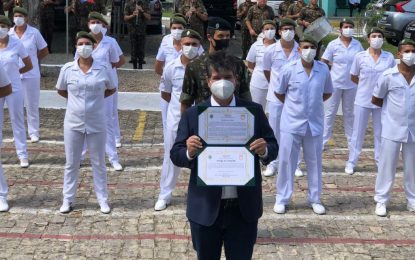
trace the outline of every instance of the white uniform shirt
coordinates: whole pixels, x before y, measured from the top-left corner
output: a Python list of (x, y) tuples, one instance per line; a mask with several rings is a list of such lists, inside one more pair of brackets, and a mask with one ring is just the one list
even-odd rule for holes
[(167, 129), (173, 131), (177, 131), (178, 125), (181, 117), (180, 104), (180, 96), (182, 92), (182, 88), (185, 70), (185, 66), (181, 63), (181, 55), (165, 66), (161, 80), (162, 82), (161, 86), (161, 91), (171, 93), (171, 100), (170, 100), (167, 112)]
[(255, 67), (251, 77), (250, 86), (253, 87), (261, 89), (268, 89), (268, 82), (265, 76), (263, 71), (263, 67), (264, 53), (266, 48), (263, 42), (264, 41), (256, 41), (251, 47), (247, 55), (246, 60), (252, 63), (255, 63)]
[(19, 70), (20, 66), (19, 60), (25, 58), (29, 56), (27, 51), (23, 44), (19, 40), (13, 36), (9, 36), (9, 41), (7, 47), (3, 49), (0, 49), (0, 64), (5, 70), (12, 84), (13, 92), (20, 90), (21, 86), (21, 80)]
[[(21, 41), (26, 49), (30, 57), (33, 66), (32, 70), (22, 74), (22, 78), (40, 78), (40, 72), (38, 59), (37, 55), (38, 51), (39, 51), (47, 47), (47, 44), (40, 33), (39, 30), (27, 24), (26, 29), (21, 38), (19, 38), (15, 31), (15, 27), (10, 29), (9, 34), (15, 37)], [(23, 67), (24, 65), (22, 61), (20, 61), (20, 67)]]
[(319, 61), (315, 61), (309, 77), (305, 71), (300, 58), (283, 67), (276, 85), (275, 92), (279, 94), (285, 94), (285, 100), (282, 111), (280, 129), (284, 132), (305, 136), (308, 126), (311, 130), (312, 136), (323, 135), (323, 130), (324, 112), (323, 93), (332, 93), (333, 89), (330, 73), (326, 64)]
[[(180, 56), (183, 52), (181, 50), (177, 51), (174, 46), (174, 40), (170, 33), (169, 35), (164, 36), (160, 45), (158, 52), (156, 56), (156, 60), (164, 62), (166, 64)], [(198, 52), (200, 56), (204, 51), (203, 47), (201, 46), (200, 45)]]
[(352, 4), (360, 4), (361, 0), (349, 0), (349, 3)]
[(111, 89), (115, 88), (110, 72), (107, 67), (100, 63), (94, 61), (91, 67), (87, 73), (81, 72), (77, 60), (65, 64), (62, 68), (60, 72), (56, 87), (59, 90), (68, 90), (68, 96), (67, 105), (64, 123), (64, 128), (88, 134), (102, 132), (106, 131), (106, 119), (104, 99), (104, 93), (106, 89)]
[(11, 83), (6, 73), (6, 72), (2, 66), (0, 66), (0, 88), (4, 87), (10, 84)]
[(274, 90), (278, 81), (279, 73), (281, 72), (281, 68), (285, 65), (300, 58), (300, 54), (298, 52), (298, 43), (294, 41), (294, 46), (288, 58), (286, 55), (281, 45), (280, 41), (267, 47), (264, 54), (263, 69), (271, 72), (270, 82), (267, 95), (267, 100), (271, 102), (276, 102), (274, 103), (283, 104), (275, 97)]
[(350, 71), (355, 55), (360, 52), (364, 50), (360, 42), (352, 38), (352, 40), (347, 48), (340, 39), (341, 38), (337, 38), (329, 43), (322, 57), (322, 59), (328, 60), (332, 64), (331, 71), (331, 76), (334, 88), (339, 89), (351, 89), (357, 87), (355, 83), (351, 81)]
[(382, 137), (391, 140), (399, 142), (407, 142), (409, 134), (412, 140), (415, 140), (415, 77), (413, 77), (409, 85), (406, 80), (399, 71), (397, 66), (385, 71), (380, 77), (372, 95), (383, 100), (382, 113)]
[(351, 67), (350, 74), (354, 75), (359, 77), (359, 81), (356, 94), (355, 101), (355, 105), (358, 105), (362, 107), (374, 109), (379, 108), (379, 107), (371, 103), (371, 98), (378, 79), (384, 71), (395, 66), (396, 64), (395, 60), (392, 54), (388, 52), (382, 50), (380, 56), (376, 63), (374, 60), (368, 50), (358, 53), (355, 57), (353, 63)]

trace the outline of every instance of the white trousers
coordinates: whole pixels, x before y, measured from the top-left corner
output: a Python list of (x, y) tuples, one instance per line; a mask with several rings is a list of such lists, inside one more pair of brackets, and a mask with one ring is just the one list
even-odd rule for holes
[(107, 179), (107, 173), (105, 163), (105, 145), (106, 133), (104, 132), (89, 134), (84, 133), (67, 129), (64, 129), (64, 139), (66, 160), (64, 176), (63, 199), (69, 202), (74, 202), (76, 194), (76, 189), (77, 189), (80, 166), (81, 153), (83, 148), (84, 142), (86, 140), (90, 155), (92, 168), (94, 187), (97, 199), (99, 203), (106, 202), (108, 201)]
[(39, 109), (40, 87), (40, 78), (22, 78), (22, 88), (24, 95), (24, 104), (26, 108), (27, 120), (28, 129), (28, 133), (30, 137), (35, 136), (39, 137)]
[(309, 128), (305, 136), (282, 132), (280, 138), (281, 140), (279, 152), (279, 166), (277, 180), (277, 186), (276, 203), (285, 205), (289, 204), (293, 191), (294, 183), (294, 176), (297, 166), (300, 147), (303, 148), (304, 159), (306, 164), (308, 183), (308, 199), (309, 203), (320, 203), (320, 197), (322, 190), (322, 135), (316, 136), (312, 136)]
[(350, 149), (351, 139), (353, 130), (354, 110), (354, 104), (357, 88), (353, 88), (351, 89), (334, 89), (333, 94), (327, 102), (327, 108), (325, 114), (324, 126), (323, 141), (323, 147), (325, 146), (332, 135), (334, 123), (340, 102), (342, 100), (343, 121), (343, 125), (347, 139), (349, 151)]
[(180, 173), (180, 168), (175, 166), (172, 162), (170, 158), (170, 151), (175, 141), (177, 134), (177, 130), (172, 130), (168, 128), (166, 129), (167, 134), (164, 137), (164, 141), (165, 147), (163, 163), (161, 174), (160, 183), (160, 190), (159, 199), (170, 201), (172, 196), (172, 193), (176, 185), (179, 173)]
[[(27, 139), (26, 132), (24, 122), (24, 100), (22, 91), (19, 90), (3, 98), (0, 99), (0, 106), (4, 108), (4, 103), (6, 102), (8, 107), (10, 120), (12, 125), (14, 140), (16, 148), (16, 152), (19, 159), (28, 158), (27, 149), (27, 142), (26, 137)], [(3, 117), (2, 115), (0, 124), (3, 125)], [(2, 132), (1, 137), (2, 140)]]
[(362, 107), (358, 105), (355, 105), (354, 110), (354, 119), (352, 136), (351, 141), (348, 161), (347, 166), (351, 167), (355, 167), (362, 150), (362, 148), (370, 114), (372, 114), (372, 118), (374, 135), (374, 156), (376, 164), (378, 164), (379, 158), (379, 153), (381, 141), (381, 128), (382, 130), (381, 121), (381, 109), (374, 109)]
[(268, 89), (263, 89), (251, 86), (250, 89), (251, 94), (252, 98), (252, 101), (261, 105), (264, 111), (265, 111), (266, 106), (267, 102), (266, 97), (267, 97)]
[[(0, 152), (0, 197), (5, 198), (7, 197), (8, 191), (8, 186), (5, 178), (1, 160), (1, 149)], [(2, 136), (3, 119), (3, 111), (1, 108), (0, 113), (1, 122), (0, 127), (0, 136)], [(0, 98), (0, 102), (4, 104), (4, 98)], [(2, 146), (2, 137), (0, 139), (0, 150)]]
[(121, 135), (119, 123), (118, 106), (118, 87), (117, 90), (114, 94), (106, 98), (112, 98), (113, 100), (113, 125), (115, 141), (116, 143), (120, 143), (121, 141)]
[(415, 204), (415, 140), (410, 140), (409, 142), (405, 143), (398, 142), (382, 138), (378, 170), (378, 174), (376, 179), (375, 192), (374, 198), (376, 202), (387, 203), (390, 199), (390, 193), (393, 187), (397, 165), (399, 157), (399, 153), (402, 145), (402, 154), (404, 174), (404, 188), (408, 202), (413, 205)]

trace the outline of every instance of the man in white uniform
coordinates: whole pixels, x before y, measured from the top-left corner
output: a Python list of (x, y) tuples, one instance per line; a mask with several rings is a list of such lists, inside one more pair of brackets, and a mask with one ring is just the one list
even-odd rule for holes
[(386, 216), (387, 212), (386, 207), (390, 199), (390, 193), (393, 186), (400, 149), (402, 149), (402, 154), (404, 173), (404, 188), (408, 202), (407, 209), (412, 212), (415, 212), (415, 42), (411, 40), (406, 39), (401, 41), (398, 47), (398, 56), (400, 60), (400, 64), (385, 71), (378, 80), (378, 83), (374, 90), (372, 100), (373, 104), (382, 107), (382, 141), (380, 151), (378, 173), (376, 180), (375, 193), (374, 199), (377, 203), (375, 213), (379, 216)]
[(343, 122), (348, 144), (349, 150), (353, 128), (353, 106), (357, 89), (357, 85), (351, 81), (350, 75), (350, 69), (355, 55), (359, 52), (363, 51), (363, 48), (359, 41), (358, 41), (353, 38), (354, 30), (354, 22), (349, 19), (343, 19), (340, 23), (340, 31), (341, 35), (336, 39), (329, 43), (321, 59), (324, 62), (329, 65), (334, 89), (333, 95), (328, 101), (327, 109), (325, 115), (323, 141), (323, 149), (332, 135), (333, 126), (340, 102), (342, 100)]
[(327, 65), (319, 61), (314, 60), (318, 43), (309, 37), (304, 37), (300, 42), (300, 47), (301, 59), (292, 62), (283, 67), (274, 91), (279, 100), (284, 104), (281, 116), (280, 130), (279, 169), (279, 173), (277, 177), (277, 191), (276, 200), (273, 211), (279, 214), (284, 214), (293, 192), (294, 181), (293, 177), (297, 166), (299, 150), (302, 147), (307, 170), (308, 180), (308, 200), (313, 210), (317, 214), (325, 214), (325, 209), (320, 200), (322, 188), (322, 141), (324, 114), (324, 106), (323, 102), (329, 98), (333, 90), (331, 78)]
[(383, 72), (388, 69), (395, 66), (395, 59), (391, 53), (382, 50), (384, 36), (383, 31), (375, 27), (368, 33), (368, 39), (370, 46), (367, 50), (356, 54), (350, 70), (351, 78), (354, 83), (358, 84), (355, 100), (353, 131), (350, 145), (349, 158), (345, 168), (346, 174), (353, 174), (356, 165), (361, 152), (366, 130), (368, 123), (369, 115), (372, 114), (372, 120), (374, 135), (374, 149), (375, 147), (374, 157), (377, 165), (378, 162), (381, 137), (381, 111), (379, 107), (371, 103), (371, 98), (378, 79)]
[[(263, 62), (263, 68), (265, 76), (269, 83), (267, 98), (268, 103), (269, 123), (279, 144), (280, 140), (280, 124), (281, 114), (283, 106), (282, 102), (277, 99), (274, 93), (274, 89), (276, 85), (282, 67), (290, 62), (291, 62), (300, 58), (300, 54), (298, 52), (298, 43), (294, 41), (296, 23), (291, 19), (285, 18), (280, 20), (279, 31), (281, 38), (278, 42), (267, 47), (265, 50)], [(278, 164), (277, 160), (275, 160), (268, 165), (266, 171), (264, 172), (264, 176), (273, 176), (276, 172), (278, 168)], [(296, 174), (298, 176), (303, 176), (301, 170), (297, 167)]]
[(168, 104), (166, 127), (166, 135), (164, 136), (165, 150), (160, 182), (160, 193), (155, 206), (155, 211), (164, 210), (171, 201), (172, 193), (175, 187), (180, 169), (173, 164), (170, 158), (170, 151), (176, 138), (178, 125), (181, 115), (180, 106), (180, 97), (182, 90), (183, 81), (186, 65), (193, 59), (198, 56), (199, 50), (201, 47), (200, 42), (202, 38), (195, 30), (187, 29), (182, 32), (181, 38), (182, 54), (165, 66), (162, 77), (161, 90), (161, 96)]
[[(48, 46), (38, 30), (28, 24), (28, 13), (26, 9), (21, 7), (16, 7), (13, 9), (14, 17), (14, 22), (15, 26), (10, 30), (9, 34), (17, 38), (22, 42), (28, 53), (32, 61), (33, 69), (21, 75), (22, 83), (22, 87), (27, 116), (28, 132), (31, 142), (38, 142), (40, 137), (39, 130), (39, 109), (40, 87), (40, 76), (39, 61), (48, 55)], [(23, 65), (22, 61), (20, 65)]]

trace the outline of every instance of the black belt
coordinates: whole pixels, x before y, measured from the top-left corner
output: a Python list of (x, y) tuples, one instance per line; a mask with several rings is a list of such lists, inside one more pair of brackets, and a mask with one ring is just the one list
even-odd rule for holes
[(232, 198), (234, 199), (221, 199), (221, 207), (224, 209), (238, 208), (239, 206), (239, 200), (236, 198)]

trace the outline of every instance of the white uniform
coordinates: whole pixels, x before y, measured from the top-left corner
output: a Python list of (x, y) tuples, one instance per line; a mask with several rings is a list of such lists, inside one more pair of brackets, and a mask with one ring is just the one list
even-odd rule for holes
[(356, 54), (350, 72), (351, 75), (359, 76), (359, 81), (355, 98), (354, 117), (353, 129), (350, 147), (350, 152), (348, 161), (346, 167), (354, 168), (356, 165), (361, 152), (370, 113), (372, 114), (372, 118), (374, 133), (375, 160), (377, 164), (378, 162), (380, 145), (381, 141), (381, 109), (373, 104), (371, 102), (373, 91), (374, 88), (378, 79), (385, 70), (396, 65), (393, 55), (390, 53), (382, 50), (380, 56), (376, 62), (374, 60), (368, 50)]
[[(28, 53), (31, 59), (33, 69), (21, 75), (22, 81), (22, 90), (24, 94), (24, 103), (26, 107), (28, 129), (28, 133), (30, 137), (34, 136), (39, 137), (39, 109), (40, 87), (40, 74), (39, 63), (37, 55), (38, 51), (47, 48), (47, 44), (40, 33), (37, 29), (29, 25), (27, 25), (26, 29), (21, 38), (19, 38), (15, 31), (15, 27), (11, 28), (9, 34), (17, 38), (22, 42)], [(23, 67), (24, 65), (22, 61), (20, 61), (20, 66)]]
[(75, 198), (80, 165), (81, 154), (84, 142), (86, 140), (90, 155), (93, 174), (94, 186), (98, 202), (101, 203), (107, 202), (108, 198), (107, 183), (107, 175), (105, 161), (106, 117), (104, 94), (105, 90), (115, 88), (110, 72), (105, 66), (94, 61), (91, 68), (87, 73), (83, 73), (79, 67), (77, 61), (73, 61), (64, 65), (60, 72), (56, 87), (59, 90), (68, 90), (68, 95), (67, 106), (64, 123), (64, 136), (66, 160), (64, 178), (64, 186), (63, 190), (64, 202), (73, 202)]
[(0, 64), (5, 70), (11, 82), (13, 90), (13, 93), (5, 97), (0, 105), (2, 107), (4, 107), (4, 101), (6, 102), (9, 110), (10, 121), (11, 121), (16, 150), (19, 159), (28, 159), (26, 134), (24, 122), (24, 98), (21, 85), (22, 85), (19, 70), (19, 59), (23, 59), (29, 56), (23, 44), (16, 38), (12, 36), (9, 36), (9, 41), (7, 47), (3, 49), (0, 49)]
[[(8, 193), (8, 186), (6, 180), (4, 176), (4, 173), (1, 161), (0, 159), (0, 197), (6, 198)], [(6, 72), (2, 66), (0, 66), (0, 88), (2, 88), (10, 84), (12, 84), (11, 83), (6, 73)], [(0, 136), (2, 135), (3, 119), (3, 110), (0, 110)], [(0, 102), (4, 105), (4, 99), (6, 98), (2, 97), (4, 98), (0, 98)], [(0, 138), (0, 149), (1, 147), (2, 138)], [(1, 156), (1, 151), (0, 154)]]
[[(118, 82), (117, 72), (115, 68), (112, 68), (112, 63), (116, 63), (119, 62), (119, 58), (120, 56), (118, 50), (115, 48), (113, 43), (109, 36), (104, 36), (101, 41), (93, 51), (92, 56), (95, 62), (99, 63), (105, 66), (111, 74), (111, 78), (113, 79), (113, 86), (117, 88)], [(113, 95), (105, 98), (106, 120), (107, 125), (106, 132), (107, 135), (106, 140), (106, 148), (105, 150), (109, 160), (111, 163), (120, 161), (118, 155), (115, 142), (114, 112), (114, 99)], [(75, 61), (80, 57), (76, 52), (75, 57)], [(85, 146), (82, 154), (84, 155), (86, 152), (86, 146)]]
[[(283, 108), (283, 104), (277, 99), (274, 93), (278, 79), (280, 73), (283, 66), (287, 64), (300, 58), (300, 54), (298, 52), (298, 48), (299, 46), (297, 42), (294, 42), (294, 46), (288, 58), (281, 45), (280, 41), (277, 42), (267, 47), (264, 54), (263, 65), (263, 70), (271, 71), (270, 81), (267, 94), (268, 108), (269, 115), (268, 116), (270, 125), (273, 130), (276, 139), (280, 144), (280, 127), (281, 113)], [(278, 163), (276, 159), (270, 163), (268, 167), (272, 167), (275, 171), (278, 167)], [(297, 163), (300, 164), (300, 156)]]
[(268, 86), (269, 84), (264, 74), (262, 64), (263, 66), (264, 54), (266, 47), (263, 42), (263, 40), (258, 40), (252, 45), (247, 55), (246, 59), (247, 61), (256, 64), (252, 74), (250, 84), (250, 90), (253, 102), (260, 104), (263, 108), (265, 110), (266, 105), (267, 101), (266, 99), (268, 91)]
[(382, 140), (380, 152), (378, 172), (375, 189), (375, 201), (379, 203), (387, 203), (390, 198), (390, 192), (393, 186), (401, 145), (402, 147), (402, 153), (404, 173), (404, 187), (408, 202), (412, 205), (415, 205), (415, 110), (415, 77), (413, 77), (410, 85), (399, 71), (397, 66), (394, 67), (385, 71), (379, 79), (378, 83), (373, 92), (373, 96), (383, 99), (382, 114)]
[(180, 106), (181, 108), (180, 98), (185, 70), (185, 66), (181, 63), (181, 56), (179, 56), (165, 66), (162, 77), (161, 91), (171, 93), (171, 99), (168, 105), (166, 125), (166, 133), (164, 136), (165, 150), (160, 182), (160, 189), (159, 200), (171, 201), (170, 200), (174, 189), (176, 185), (177, 179), (180, 172), (180, 168), (175, 166), (170, 159), (170, 151), (173, 145), (177, 135), (177, 130), (181, 115)]
[(280, 131), (281, 129), (279, 156), (279, 173), (277, 177), (277, 187), (276, 204), (288, 205), (293, 191), (293, 179), (297, 164), (298, 155), (302, 146), (308, 175), (308, 199), (310, 203), (320, 203), (320, 196), (322, 188), (322, 141), (324, 114), (323, 94), (332, 93), (333, 89), (330, 73), (326, 64), (319, 61), (315, 61), (309, 77), (305, 71), (300, 59), (299, 59), (283, 67), (274, 91), (279, 94), (285, 94), (285, 100), (281, 117)]
[(350, 145), (353, 128), (353, 118), (354, 120), (353, 112), (354, 102), (357, 89), (357, 85), (351, 81), (350, 72), (354, 57), (357, 53), (363, 51), (363, 48), (359, 41), (352, 39), (347, 48), (340, 39), (339, 37), (329, 43), (321, 59), (327, 60), (332, 64), (331, 69), (331, 74), (334, 90), (333, 94), (328, 101), (327, 108), (325, 115), (323, 141), (323, 148), (332, 135), (333, 126), (340, 102), (342, 100), (343, 122), (349, 148), (350, 150)]

